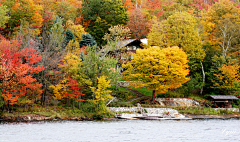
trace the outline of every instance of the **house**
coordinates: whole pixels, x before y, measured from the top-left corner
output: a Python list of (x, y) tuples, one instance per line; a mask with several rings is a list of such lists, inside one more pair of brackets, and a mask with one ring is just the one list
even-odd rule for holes
[(212, 100), (211, 103), (212, 103), (214, 107), (219, 108), (217, 107), (226, 108), (232, 108), (232, 103), (231, 105), (232, 100), (237, 99), (238, 99), (236, 96), (232, 95), (211, 95), (208, 97)]
[(121, 62), (122, 59), (122, 63), (123, 62), (133, 59), (133, 55), (132, 57), (131, 53), (136, 53), (136, 50), (141, 49), (143, 49), (141, 40), (135, 39), (128, 39), (130, 40), (126, 40), (118, 42), (118, 45), (120, 49), (122, 49), (124, 50), (121, 50), (121, 54), (119, 58), (120, 62)]
[[(136, 53), (137, 50), (142, 49), (143, 49), (142, 43), (143, 44), (145, 44), (147, 40), (148, 39), (140, 39), (142, 40), (136, 39), (128, 39), (130, 40), (125, 40), (117, 42), (118, 50), (112, 51), (111, 50), (107, 51), (106, 50), (110, 49), (106, 47), (104, 49), (100, 51), (102, 56), (110, 55), (115, 57), (118, 56), (116, 57), (120, 60), (118, 60), (117, 69), (120, 67), (121, 67), (122, 64), (127, 62), (131, 60), (132, 59), (133, 59), (132, 53)], [(117, 53), (118, 55), (114, 55)]]

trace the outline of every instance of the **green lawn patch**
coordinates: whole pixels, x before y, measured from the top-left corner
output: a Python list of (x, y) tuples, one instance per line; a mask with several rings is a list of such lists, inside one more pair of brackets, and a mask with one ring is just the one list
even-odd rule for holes
[(143, 87), (141, 88), (134, 88), (134, 90), (136, 90), (145, 95), (148, 96), (152, 97), (152, 90), (147, 89)]

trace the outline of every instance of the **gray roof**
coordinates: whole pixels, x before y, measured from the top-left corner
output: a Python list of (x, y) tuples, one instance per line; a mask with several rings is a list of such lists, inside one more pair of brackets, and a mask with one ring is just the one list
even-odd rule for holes
[(210, 95), (209, 97), (213, 98), (214, 99), (224, 100), (229, 99), (238, 99), (236, 96), (232, 95)]
[(124, 47), (133, 42), (138, 39), (128, 39), (130, 40), (119, 41), (118, 44), (120, 48)]

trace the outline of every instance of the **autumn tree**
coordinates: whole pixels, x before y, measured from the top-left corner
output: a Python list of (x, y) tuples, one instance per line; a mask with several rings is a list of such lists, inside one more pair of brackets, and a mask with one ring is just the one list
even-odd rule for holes
[(67, 28), (73, 32), (75, 40), (78, 42), (82, 40), (82, 35), (86, 33), (82, 25), (76, 25), (72, 22), (74, 21), (68, 20), (66, 23), (66, 28)]
[(4, 97), (5, 103), (12, 105), (15, 104), (19, 97), (23, 97), (31, 99), (40, 98), (39, 94), (42, 92), (41, 88), (42, 84), (36, 82), (36, 78), (33, 78), (33, 73), (37, 73), (45, 69), (44, 68), (44, 67), (39, 65), (35, 67), (35, 64), (41, 60), (41, 56), (39, 56), (39, 55), (33, 47), (30, 47), (22, 49), (21, 46), (21, 42), (16, 40), (7, 41), (6, 39), (2, 39), (0, 45), (0, 54), (1, 58), (0, 63), (0, 79), (1, 83), (2, 95)]
[(224, 57), (222, 56), (218, 56), (214, 55), (211, 59), (210, 61), (211, 65), (209, 68), (209, 70), (207, 72), (207, 80), (209, 91), (210, 93), (210, 91), (216, 94), (233, 94), (238, 91), (239, 79), (239, 64), (237, 59), (233, 59), (232, 57), (228, 56)]
[(235, 95), (239, 95), (240, 81), (240, 77), (239, 72), (240, 66), (237, 64), (232, 64), (234, 65), (229, 64), (229, 65), (224, 64), (218, 69), (222, 72), (219, 74), (214, 74), (217, 78), (217, 80), (211, 80), (214, 82), (213, 87), (213, 88), (221, 90), (223, 93), (228, 94), (233, 94), (238, 91), (238, 93)]
[(21, 19), (25, 19), (28, 23), (29, 21), (30, 26), (34, 28), (40, 28), (42, 25), (43, 20), (41, 15), (40, 12), (42, 8), (41, 6), (37, 5), (34, 4), (33, 0), (17, 0), (19, 1), (13, 0), (10, 0), (6, 1), (1, 1), (2, 4), (7, 6), (7, 7), (9, 10), (9, 14), (10, 18), (8, 21), (7, 27), (9, 31), (13, 31), (15, 27), (21, 26), (19, 25), (21, 24), (20, 21)]
[(201, 68), (200, 63), (203, 59), (205, 56), (205, 54), (202, 48), (202, 45), (201, 40), (198, 33), (197, 24), (195, 18), (186, 12), (176, 12), (174, 15), (170, 16), (167, 20), (160, 23), (158, 22), (154, 24), (153, 25), (147, 38), (148, 38), (148, 45), (151, 46), (167, 47), (170, 46), (177, 46), (183, 49), (186, 53), (188, 56), (189, 63), (191, 72), (195, 72), (197, 68)]
[(127, 11), (132, 12), (132, 11), (134, 7), (132, 2), (130, 1), (132, 0), (126, 0), (126, 2), (124, 4), (125, 8), (126, 6)]
[(80, 97), (83, 95), (85, 95), (81, 92), (85, 90), (84, 89), (92, 84), (91, 80), (84, 74), (84, 68), (80, 58), (77, 56), (71, 53), (69, 53), (65, 56), (62, 66), (60, 63), (59, 68), (61, 68), (61, 71), (63, 78), (58, 84), (49, 86), (53, 89), (54, 97), (56, 99), (60, 99), (67, 98), (69, 103), (70, 99), (74, 100), (73, 101), (73, 108), (74, 106), (74, 102), (78, 102), (79, 105), (81, 100), (82, 101), (84, 100)]
[(139, 39), (144, 38), (146, 37), (149, 31), (150, 25), (150, 23), (148, 19), (147, 20), (145, 16), (140, 9), (134, 9), (132, 13), (129, 16), (129, 22), (128, 20), (127, 25), (130, 29), (132, 33), (132, 37), (135, 38)]
[(111, 92), (112, 91), (106, 89), (112, 86), (110, 84), (110, 79), (109, 81), (105, 80), (108, 78), (106, 76), (102, 76), (97, 78), (98, 79), (98, 83), (97, 87), (91, 87), (91, 89), (94, 94), (96, 99), (94, 101), (96, 105), (96, 112), (101, 113), (105, 113), (103, 112), (109, 111), (109, 110), (105, 104), (106, 102), (107, 101), (113, 98), (110, 94)]
[(151, 47), (147, 49), (137, 50), (137, 54), (133, 54), (133, 60), (125, 64), (123, 64), (123, 68), (127, 69), (123, 73), (125, 76), (126, 80), (133, 81), (130, 85), (134, 87), (144, 87), (153, 90), (153, 101), (155, 101), (155, 93), (164, 93), (171, 89), (180, 87), (182, 84), (186, 83), (190, 78), (186, 77), (189, 73), (187, 62), (188, 62), (186, 53), (178, 47), (175, 46), (170, 48), (171, 47), (161, 49), (158, 47)]
[(203, 27), (203, 31), (202, 35), (205, 41), (210, 43), (218, 49), (224, 58), (225, 57), (230, 53), (233, 53), (239, 50), (239, 39), (238, 41), (239, 33), (239, 29), (240, 23), (239, 25), (240, 17), (240, 13), (239, 8), (237, 8), (233, 2), (228, 0), (222, 0), (218, 2), (217, 2), (210, 7), (207, 12), (202, 14), (202, 18), (201, 22)]
[(58, 68), (58, 64), (60, 64), (61, 60), (62, 60), (66, 53), (66, 51), (63, 47), (64, 43), (64, 31), (63, 22), (61, 18), (57, 17), (56, 18), (53, 25), (50, 29), (50, 31), (45, 33), (41, 40), (41, 42), (39, 46), (42, 49), (40, 53), (42, 55), (42, 59), (40, 63), (46, 67), (44, 71), (42, 71), (38, 78), (43, 85), (43, 92), (41, 95), (41, 104), (44, 105), (46, 94), (47, 96), (47, 92), (50, 85), (52, 84), (56, 85), (59, 80), (60, 79), (58, 74), (57, 73), (60, 69)]
[(80, 47), (78, 42), (75, 41), (74, 43), (74, 40), (71, 40), (65, 48), (66, 50), (66, 52), (71, 53), (78, 56), (81, 54), (81, 51), (79, 47)]
[(103, 47), (104, 51), (104, 56), (106, 56), (106, 54), (110, 51), (114, 52), (115, 58), (118, 59), (120, 54), (120, 44), (119, 46), (120, 42), (121, 42), (130, 38), (131, 32), (130, 34), (130, 29), (127, 27), (120, 25), (115, 25), (117, 26), (112, 26), (108, 29), (109, 31), (109, 33), (105, 33), (104, 37), (103, 38), (107, 43), (107, 45)]
[[(60, 17), (63, 18), (64, 22), (64, 24), (67, 20), (71, 20), (74, 21), (78, 14), (80, 14), (79, 11), (80, 13), (80, 9), (78, 7), (74, 7), (76, 6), (70, 4), (70, 1), (58, 1), (53, 3), (55, 3), (55, 4), (52, 10)], [(80, 7), (80, 4), (79, 5)]]

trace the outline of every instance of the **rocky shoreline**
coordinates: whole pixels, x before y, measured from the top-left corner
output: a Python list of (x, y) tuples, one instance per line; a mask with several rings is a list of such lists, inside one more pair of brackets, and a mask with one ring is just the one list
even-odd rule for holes
[(10, 116), (6, 117), (0, 117), (0, 123), (1, 121), (14, 122), (20, 122), (35, 121), (56, 121), (67, 120), (82, 121), (86, 120), (89, 121), (94, 120), (93, 118), (81, 117), (58, 117), (52, 118), (54, 117), (49, 117), (38, 115), (34, 115), (36, 116), (20, 116), (14, 117)]
[[(8, 117), (0, 117), (0, 123), (1, 121), (6, 122), (23, 122), (40, 121), (61, 121), (65, 120), (70, 121), (91, 121), (96, 120), (98, 119), (83, 117), (68, 117), (56, 118), (43, 116), (39, 115), (34, 115), (36, 116), (26, 116)], [(240, 115), (239, 114), (235, 114), (219, 115), (199, 115), (185, 114), (186, 118), (199, 119), (227, 119), (236, 118), (240, 119)], [(119, 118), (114, 117), (110, 117), (112, 118), (104, 118), (101, 120), (115, 120)]]
[(194, 119), (227, 119), (236, 118), (240, 118), (240, 115), (238, 114), (233, 114), (219, 115), (198, 115), (188, 114), (184, 114), (186, 117)]

